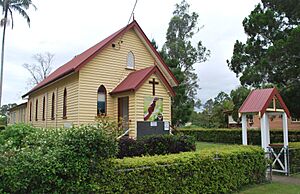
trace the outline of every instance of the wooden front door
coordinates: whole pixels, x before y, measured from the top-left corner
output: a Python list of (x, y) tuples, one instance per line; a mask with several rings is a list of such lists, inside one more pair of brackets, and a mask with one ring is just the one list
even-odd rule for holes
[(122, 97), (118, 98), (118, 120), (124, 131), (124, 132), (128, 130), (129, 128), (129, 97)]

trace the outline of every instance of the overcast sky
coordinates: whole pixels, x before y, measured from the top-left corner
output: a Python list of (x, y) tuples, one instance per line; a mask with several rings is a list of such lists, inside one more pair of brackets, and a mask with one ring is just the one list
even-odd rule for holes
[[(67, 62), (74, 57), (126, 25), (133, 7), (135, 0), (86, 0), (82, 1), (76, 0), (32, 0), (38, 9), (35, 11), (32, 9), (28, 11), (31, 19), (31, 27), (29, 28), (25, 20), (15, 12), (14, 15), (14, 30), (8, 28), (7, 32), (5, 48), (4, 80), (3, 91), (3, 104), (16, 102), (20, 104), (22, 95), (28, 90), (27, 83), (30, 75), (21, 65), (25, 63), (34, 63), (32, 56), (37, 53), (50, 52), (55, 54), (53, 65), (55, 69)], [(199, 26), (205, 26), (194, 38), (194, 42), (201, 40), (206, 47), (211, 50), (211, 56), (208, 62), (198, 64), (195, 66), (199, 79), (199, 84), (202, 89), (198, 91), (198, 96), (203, 103), (207, 100), (216, 96), (220, 91), (229, 92), (238, 86), (239, 82), (234, 73), (230, 71), (225, 60), (231, 58), (235, 40), (240, 40), (245, 41), (246, 37), (243, 30), (242, 22), (245, 17), (249, 15), (259, 0), (190, 0), (186, 1), (191, 5), (190, 10), (199, 13)], [(138, 0), (135, 12), (135, 18), (150, 40), (154, 38), (160, 47), (164, 44), (166, 31), (176, 3), (180, 3), (181, 0)]]

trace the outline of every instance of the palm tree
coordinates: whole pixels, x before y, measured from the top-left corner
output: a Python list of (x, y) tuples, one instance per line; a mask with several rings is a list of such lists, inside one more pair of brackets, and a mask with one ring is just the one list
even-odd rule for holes
[(4, 54), (4, 47), (5, 39), (6, 27), (8, 23), (8, 13), (10, 16), (12, 30), (13, 28), (13, 11), (16, 11), (26, 19), (29, 26), (30, 28), (30, 19), (28, 15), (25, 10), (29, 9), (30, 6), (32, 6), (36, 9), (35, 5), (33, 4), (31, 0), (0, 0), (0, 7), (1, 5), (3, 9), (3, 13), (4, 17), (1, 20), (1, 26), (3, 26), (2, 48), (1, 57), (1, 64), (0, 77), (1, 75), (0, 82), (0, 105), (1, 107), (2, 92), (3, 78), (3, 74)]

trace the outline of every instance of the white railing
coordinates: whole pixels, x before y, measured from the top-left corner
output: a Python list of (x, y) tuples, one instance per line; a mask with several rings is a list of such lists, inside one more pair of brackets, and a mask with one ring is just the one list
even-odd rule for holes
[(122, 134), (118, 137), (117, 136), (117, 140), (118, 140), (129, 133), (130, 129), (127, 130)]

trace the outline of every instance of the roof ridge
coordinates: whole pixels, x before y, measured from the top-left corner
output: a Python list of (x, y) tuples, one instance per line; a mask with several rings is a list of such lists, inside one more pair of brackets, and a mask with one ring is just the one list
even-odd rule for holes
[(127, 77), (126, 78), (122, 80), (122, 82), (117, 85), (110, 93), (112, 95), (119, 93), (127, 92), (131, 91), (135, 91), (139, 89), (152, 74), (158, 74), (158, 77), (162, 82), (168, 89), (173, 96), (175, 95), (175, 94), (171, 86), (170, 86), (165, 78), (159, 69), (156, 65), (152, 65), (154, 66), (150, 66), (143, 69), (138, 70), (134, 72), (129, 73)]
[(239, 109), (239, 113), (261, 113), (261, 116), (265, 113), (269, 104), (274, 96), (278, 97), (279, 102), (286, 113), (288, 117), (290, 117), (290, 113), (277, 89), (275, 87), (273, 88), (256, 89), (251, 91)]
[(124, 35), (129, 29), (136, 28), (137, 32), (141, 34), (141, 39), (145, 40), (144, 44), (148, 45), (149, 49), (154, 53), (155, 57), (159, 60), (162, 67), (171, 78), (175, 84), (178, 84), (178, 81), (173, 74), (167, 65), (163, 61), (161, 57), (151, 43), (137, 22), (134, 20), (129, 24), (120, 29), (101, 41), (84, 51), (63, 65), (59, 67), (46, 78), (39, 83), (28, 92), (22, 96), (23, 98), (32, 93), (52, 83), (57, 80), (69, 75), (74, 72), (78, 72), (81, 68), (96, 56), (103, 49), (118, 37)]
[(117, 37), (124, 31), (127, 29), (129, 29), (135, 25), (136, 25), (136, 21), (134, 20), (129, 24), (123, 27), (94, 45), (85, 50), (81, 53), (77, 55), (64, 64), (60, 66), (49, 75), (43, 80), (36, 85), (30, 90), (25, 94), (22, 96), (23, 98), (33, 92), (39, 89), (68, 74), (77, 70), (77, 71), (80, 69), (78, 69), (81, 65), (86, 63), (88, 59), (92, 57), (97, 53), (101, 51), (106, 45)]

